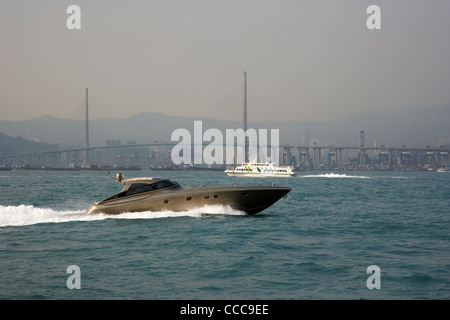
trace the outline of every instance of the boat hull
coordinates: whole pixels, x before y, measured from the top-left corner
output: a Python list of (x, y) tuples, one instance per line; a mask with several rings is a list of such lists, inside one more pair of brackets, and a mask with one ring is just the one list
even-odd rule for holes
[(292, 166), (277, 166), (272, 163), (266, 162), (245, 162), (241, 165), (240, 165), (233, 169), (228, 169), (224, 171), (228, 176), (249, 177), (295, 177), (296, 175)]
[(221, 205), (229, 206), (233, 209), (241, 211), (251, 215), (258, 213), (269, 207), (287, 194), (292, 189), (285, 187), (251, 186), (225, 186), (221, 187), (203, 187), (181, 188), (177, 190), (167, 191), (163, 191), (155, 193), (141, 194), (129, 197), (100, 202), (93, 205), (87, 212), (89, 214), (101, 213), (112, 214), (119, 214), (124, 212), (161, 211), (171, 211), (178, 212), (206, 206)]

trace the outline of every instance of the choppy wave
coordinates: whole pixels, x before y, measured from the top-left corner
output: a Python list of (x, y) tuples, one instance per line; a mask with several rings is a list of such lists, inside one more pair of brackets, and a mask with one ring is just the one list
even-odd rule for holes
[(144, 212), (128, 212), (117, 215), (99, 214), (94, 214), (88, 215), (85, 210), (61, 211), (49, 208), (41, 208), (30, 205), (22, 205), (18, 206), (0, 206), (0, 227), (15, 226), (23, 226), (32, 225), (40, 223), (62, 223), (76, 221), (94, 221), (108, 219), (147, 219), (188, 216), (195, 217), (200, 217), (206, 214), (211, 215), (244, 215), (245, 213), (233, 209), (228, 206), (207, 206), (186, 211), (180, 212), (168, 211), (152, 212), (148, 211)]
[(354, 175), (343, 174), (333, 173), (327, 173), (325, 174), (316, 174), (304, 175), (300, 175), (300, 177), (307, 178), (339, 178), (360, 179), (381, 179), (385, 178), (392, 179), (413, 179), (416, 177), (410, 176), (388, 176), (382, 175), (384, 176), (379, 176), (373, 175), (375, 176)]

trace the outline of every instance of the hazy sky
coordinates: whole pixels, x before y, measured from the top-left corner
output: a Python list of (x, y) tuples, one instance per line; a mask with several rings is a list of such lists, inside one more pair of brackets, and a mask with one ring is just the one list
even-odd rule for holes
[[(241, 121), (242, 115), (244, 71), (248, 74), (248, 105), (249, 121), (285, 120), (296, 121), (326, 121), (366, 109), (387, 108), (402, 108), (415, 106), (436, 107), (450, 104), (450, 0), (370, 0), (309, 0), (122, 0), (69, 1), (1, 0), (0, 5), (0, 120), (15, 120), (28, 119), (47, 114), (62, 118), (83, 118), (85, 87), (89, 88), (91, 118), (108, 117), (124, 117), (141, 112), (153, 112), (192, 117), (210, 117)], [(81, 30), (69, 30), (66, 25), (68, 6), (73, 4), (81, 7)], [(365, 11), (372, 3), (381, 7), (381, 30), (369, 30), (365, 24), (370, 15)]]

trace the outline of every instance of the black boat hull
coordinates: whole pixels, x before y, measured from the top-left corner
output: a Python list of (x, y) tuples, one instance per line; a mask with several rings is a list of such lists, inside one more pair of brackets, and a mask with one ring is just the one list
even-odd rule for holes
[(97, 213), (118, 214), (125, 212), (160, 211), (170, 211), (179, 212), (201, 207), (219, 205), (228, 206), (233, 209), (241, 211), (251, 215), (261, 212), (272, 205), (287, 194), (292, 189), (285, 187), (251, 186), (217, 186), (213, 187), (203, 187), (181, 188), (167, 190), (163, 190), (159, 192), (143, 194), (109, 200), (105, 200), (93, 205), (87, 212), (89, 214)]

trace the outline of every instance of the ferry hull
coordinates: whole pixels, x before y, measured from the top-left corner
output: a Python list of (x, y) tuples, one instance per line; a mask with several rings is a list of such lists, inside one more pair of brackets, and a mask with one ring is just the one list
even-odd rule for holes
[(130, 197), (101, 202), (93, 205), (87, 212), (89, 214), (101, 213), (112, 214), (119, 214), (125, 212), (160, 211), (171, 211), (178, 212), (206, 206), (221, 205), (229, 206), (233, 209), (241, 211), (251, 215), (258, 213), (269, 207), (287, 194), (292, 189), (287, 187), (250, 186), (224, 186), (220, 187), (203, 187), (181, 188), (175, 191), (159, 192), (153, 195), (152, 194), (131, 196)]
[(276, 166), (272, 163), (266, 162), (245, 162), (233, 169), (228, 169), (224, 171), (228, 176), (251, 177), (295, 177), (294, 168), (291, 166)]
[(294, 177), (297, 175), (294, 173), (289, 174), (271, 173), (240, 173), (231, 171), (229, 172), (226, 171), (226, 172), (228, 176), (245, 177)]

